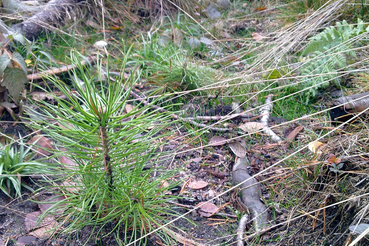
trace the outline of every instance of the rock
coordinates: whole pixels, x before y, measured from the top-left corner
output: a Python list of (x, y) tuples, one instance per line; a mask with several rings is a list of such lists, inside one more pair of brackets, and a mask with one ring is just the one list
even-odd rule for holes
[(229, 8), (231, 3), (230, 0), (217, 0), (217, 5), (222, 8), (227, 9)]
[(221, 17), (221, 13), (218, 10), (215, 4), (211, 3), (206, 9), (205, 11), (206, 11), (211, 19), (216, 19)]
[(199, 39), (195, 38), (190, 38), (188, 41), (188, 43), (192, 49), (197, 49), (201, 47), (201, 43)]

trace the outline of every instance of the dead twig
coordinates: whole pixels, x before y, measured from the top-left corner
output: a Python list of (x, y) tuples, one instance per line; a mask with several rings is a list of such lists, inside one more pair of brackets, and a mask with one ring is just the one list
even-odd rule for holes
[[(59, 68), (50, 69), (39, 73), (31, 74), (27, 75), (28, 80), (31, 81), (40, 79), (44, 78), (48, 75), (55, 75), (69, 71), (77, 67), (77, 65), (73, 64), (71, 65), (66, 65)], [(86, 58), (88, 59), (86, 60), (82, 60), (81, 63), (82, 66), (85, 66), (87, 63), (94, 64), (97, 58), (95, 57), (97, 56), (91, 56)]]
[(170, 236), (177, 241), (183, 244), (183, 245), (190, 246), (206, 246), (206, 244), (199, 243), (191, 239), (185, 237), (165, 227), (161, 229), (164, 231)]
[(189, 120), (200, 120), (211, 121), (222, 120), (224, 121), (232, 119), (239, 117), (244, 118), (251, 118), (256, 117), (255, 115), (242, 113), (236, 113), (238, 114), (233, 114), (222, 116), (217, 116), (219, 115), (213, 116), (205, 116), (187, 117), (182, 119)]
[(282, 140), (279, 136), (274, 133), (274, 131), (269, 128), (268, 123), (270, 113), (272, 109), (272, 96), (274, 95), (269, 95), (266, 100), (265, 103), (265, 105), (260, 108), (260, 114), (263, 115), (260, 121), (264, 126), (263, 131), (265, 134), (269, 135), (274, 142), (278, 142), (278, 143), (282, 142)]

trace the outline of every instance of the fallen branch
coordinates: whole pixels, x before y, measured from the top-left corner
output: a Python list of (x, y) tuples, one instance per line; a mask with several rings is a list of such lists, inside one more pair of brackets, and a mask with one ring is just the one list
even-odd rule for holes
[(271, 130), (268, 125), (269, 116), (272, 109), (272, 96), (274, 95), (269, 95), (266, 100), (265, 103), (265, 105), (260, 108), (260, 113), (262, 116), (261, 120), (259, 121), (264, 125), (263, 132), (268, 135), (269, 135), (274, 142), (278, 142), (278, 143), (282, 142), (282, 139)]
[(236, 113), (238, 114), (233, 114), (221, 116), (205, 116), (187, 117), (182, 119), (189, 120), (205, 120), (209, 121), (224, 120), (228, 120), (233, 119), (238, 117), (245, 118), (250, 118), (255, 117), (255, 115), (242, 113)]
[[(71, 65), (66, 65), (59, 68), (50, 69), (42, 72), (40, 73), (38, 73), (27, 75), (27, 79), (30, 81), (36, 80), (44, 78), (48, 75), (54, 75), (66, 72), (76, 68), (77, 65), (73, 64)], [(91, 56), (87, 57), (87, 60), (82, 60), (81, 63), (82, 66), (86, 65), (87, 63), (94, 64), (97, 58), (95, 57), (97, 56)]]
[(248, 221), (248, 215), (246, 214), (244, 214), (241, 218), (239, 222), (239, 225), (237, 231), (237, 246), (244, 246), (243, 240), (243, 236), (246, 228), (246, 225)]
[[(245, 158), (238, 158), (233, 168), (232, 177), (232, 183), (235, 185), (244, 182), (241, 186), (242, 187), (241, 194), (241, 201), (243, 204), (250, 212), (256, 232), (259, 236), (261, 233), (268, 224), (268, 218), (267, 207), (261, 202), (261, 198), (260, 196), (261, 192), (260, 187), (257, 180), (249, 175), (247, 169), (249, 162), (246, 156)], [(237, 231), (237, 237), (239, 241), (239, 233), (241, 233), (241, 228), (246, 223), (243, 219), (239, 223), (239, 227)], [(243, 245), (242, 242), (238, 241), (238, 245)], [(245, 182), (243, 181), (248, 180)]]
[(44, 31), (48, 29), (56, 29), (55, 27), (64, 24), (66, 19), (72, 19), (76, 14), (76, 10), (79, 5), (83, 0), (51, 0), (44, 6), (40, 12), (38, 12), (26, 20), (20, 23), (13, 25), (10, 30), (15, 32), (19, 32), (25, 35), (26, 39), (32, 40), (37, 39), (40, 34)]

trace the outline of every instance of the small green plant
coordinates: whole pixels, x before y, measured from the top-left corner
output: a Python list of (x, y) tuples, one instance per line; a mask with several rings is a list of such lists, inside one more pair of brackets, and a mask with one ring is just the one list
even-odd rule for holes
[(360, 39), (354, 38), (365, 32), (369, 31), (369, 27), (366, 27), (363, 21), (359, 19), (356, 26), (349, 24), (345, 21), (341, 23), (337, 22), (335, 27), (332, 26), (327, 28), (322, 32), (310, 38), (310, 42), (303, 52), (301, 59), (304, 63), (300, 70), (302, 78), (301, 88), (312, 87), (305, 93), (307, 97), (307, 101), (312, 97), (316, 96), (318, 89), (326, 88), (332, 82), (338, 85), (340, 81), (338, 74), (339, 70), (346, 68), (350, 60), (356, 58), (356, 53), (352, 49), (355, 43)]
[(0, 189), (7, 195), (11, 197), (16, 196), (21, 197), (21, 188), (23, 187), (31, 191), (33, 191), (31, 187), (22, 182), (22, 177), (38, 174), (37, 175), (50, 172), (50, 168), (47, 164), (31, 161), (33, 155), (30, 151), (32, 147), (25, 149), (22, 142), (19, 148), (10, 145), (2, 146), (0, 143)]
[(157, 38), (153, 37), (147, 39), (143, 39), (142, 46), (135, 56), (135, 62), (140, 65), (143, 70), (148, 82), (156, 88), (160, 88), (162, 92), (168, 92), (190, 90), (194, 90), (210, 84), (215, 80), (216, 71), (208, 67), (202, 66), (188, 61), (186, 55), (186, 51), (171, 43), (164, 44), (160, 44)]
[[(42, 128), (56, 143), (57, 148), (62, 149), (58, 155), (66, 157), (75, 164), (64, 170), (65, 174), (61, 180), (72, 180), (59, 186), (62, 194), (67, 198), (62, 201), (64, 210), (62, 218), (70, 222), (64, 232), (78, 231), (86, 226), (92, 226), (91, 238), (96, 232), (101, 236), (106, 236), (112, 233), (121, 237), (125, 244), (133, 241), (160, 225), (164, 224), (168, 215), (175, 214), (166, 201), (174, 199), (167, 193), (176, 184), (164, 185), (163, 181), (172, 177), (173, 172), (160, 167), (160, 156), (158, 138), (162, 137), (161, 131), (168, 125), (168, 115), (152, 110), (149, 105), (137, 104), (131, 112), (125, 112), (125, 106), (130, 95), (131, 86), (137, 81), (133, 74), (127, 79), (122, 78), (112, 79), (109, 75), (105, 81), (101, 75), (91, 74), (88, 67), (82, 66), (80, 61), (82, 56), (76, 53), (72, 53), (72, 62), (79, 67), (73, 73), (74, 78), (71, 87), (54, 77), (50, 77), (52, 84), (68, 98), (64, 100), (55, 96), (56, 103), (39, 102), (39, 106), (42, 110), (41, 117), (39, 112), (33, 112), (34, 116), (35, 127)], [(122, 71), (128, 59), (127, 51), (124, 57)], [(157, 174), (156, 178), (151, 175), (155, 170)], [(51, 123), (57, 118), (57, 124)], [(138, 244), (144, 245), (144, 240)], [(61, 208), (56, 206), (52, 209)]]
[(10, 40), (6, 43), (0, 43), (0, 93), (8, 92), (13, 98), (16, 103), (19, 101), (20, 96), (20, 92), (24, 89), (27, 82), (27, 69), (26, 64), (23, 57), (18, 53), (9, 51), (4, 47), (10, 42), (14, 43), (16, 40), (17, 44), (22, 44), (26, 49), (29, 53), (31, 50), (31, 43), (27, 40), (20, 34), (16, 33), (6, 37)]

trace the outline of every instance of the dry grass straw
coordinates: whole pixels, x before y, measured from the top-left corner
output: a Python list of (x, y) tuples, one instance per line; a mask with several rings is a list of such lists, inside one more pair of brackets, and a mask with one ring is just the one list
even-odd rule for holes
[[(107, 0), (103, 2), (105, 10), (104, 13), (107, 20), (119, 25), (124, 25), (125, 20), (136, 24), (146, 19), (153, 20), (166, 16), (171, 16), (176, 13), (178, 13), (178, 9), (168, 0), (127, 0), (123, 1), (117, 0)], [(196, 16), (193, 14), (202, 10), (194, 8), (195, 5), (201, 8), (201, 2), (194, 0), (188, 0), (184, 1), (178, 0), (173, 0), (173, 3), (181, 8), (192, 16)], [(95, 2), (100, 8), (96, 10), (95, 16), (99, 17), (96, 19), (101, 19), (101, 2), (99, 0), (95, 0)]]

